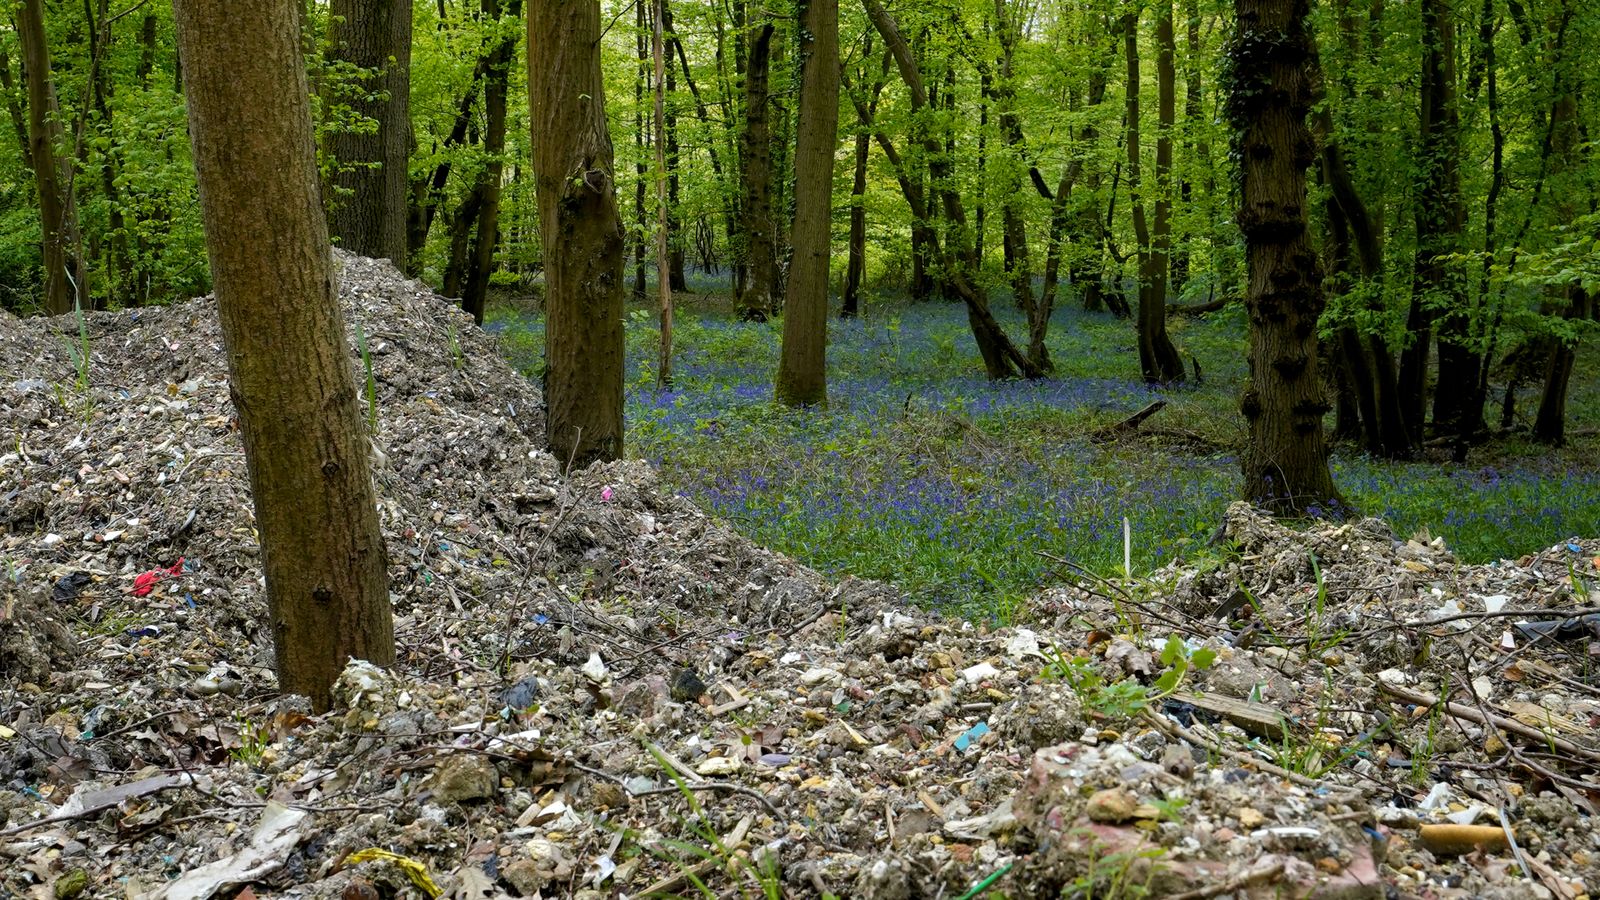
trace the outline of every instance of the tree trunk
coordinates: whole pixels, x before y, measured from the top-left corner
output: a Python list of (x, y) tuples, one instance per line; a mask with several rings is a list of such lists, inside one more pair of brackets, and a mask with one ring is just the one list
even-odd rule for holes
[[(669, 190), (667, 186), (669, 159), (668, 141), (669, 135), (665, 101), (666, 80), (664, 61), (664, 0), (654, 0), (651, 44), (653, 65), (655, 184), (657, 207), (656, 250), (659, 322), (659, 347), (657, 381), (659, 387), (666, 388), (672, 385), (673, 291), (672, 253), (668, 245), (676, 233), (669, 208)], [(681, 255), (678, 274), (681, 281)]]
[[(1532, 437), (1541, 442), (1554, 446), (1565, 444), (1565, 414), (1568, 390), (1576, 358), (1575, 343), (1557, 338), (1546, 368), (1546, 375)], [(1580, 286), (1574, 285), (1570, 290), (1564, 317), (1570, 320), (1584, 320), (1593, 314), (1591, 294)]]
[(623, 455), (623, 268), (624, 238), (615, 197), (613, 153), (605, 117), (603, 78), (600, 65), (601, 22), (598, 0), (540, 0), (527, 6), (529, 104), (545, 272), (547, 442), (554, 456), (579, 466)]
[[(970, 327), (990, 380), (1008, 378), (1020, 373), (1032, 379), (1044, 373), (1015, 346), (994, 318), (987, 301), (975, 282), (976, 262), (961, 197), (945, 175), (944, 148), (934, 132), (922, 134), (922, 149), (931, 161), (932, 182), (940, 198), (952, 241), (960, 245), (940, 253), (937, 230), (928, 227), (925, 232), (926, 245), (938, 256), (952, 290), (966, 303)], [(868, 16), (894, 58), (908, 88), (913, 116), (926, 115), (929, 109), (928, 95), (920, 71), (902, 34), (879, 0), (864, 0)], [(924, 202), (920, 187), (911, 177), (881, 128), (877, 134), (881, 148), (900, 174), (900, 183), (915, 217), (926, 221), (930, 204)]]
[(294, 0), (174, 0), (178, 42), (189, 75), (187, 106), (210, 262), (252, 493), (280, 691), (308, 695), (316, 712), (329, 709), (331, 686), (352, 656), (386, 667), (395, 659), (384, 540), (380, 528), (357, 392), (319, 189), (305, 71)]
[(637, 0), (634, 4), (636, 17), (636, 37), (637, 71), (635, 82), (635, 113), (634, 117), (635, 167), (634, 213), (635, 219), (634, 242), (634, 272), (632, 293), (636, 301), (642, 303), (647, 299), (647, 276), (648, 228), (647, 200), (649, 173), (648, 157), (645, 149), (650, 136), (646, 126), (646, 91), (651, 88), (650, 31), (646, 2)]
[[(865, 273), (866, 219), (864, 204), (867, 186), (867, 171), (873, 122), (892, 58), (885, 52), (880, 75), (872, 85), (864, 115), (858, 115), (854, 147), (854, 172), (852, 188), (846, 276), (841, 307), (841, 318), (850, 318), (859, 315), (859, 295)], [(870, 32), (863, 37), (863, 58), (869, 57), (873, 51)], [(865, 82), (867, 72), (863, 69), (860, 82)]]
[(88, 300), (81, 293), (84, 283), (84, 267), (78, 252), (78, 221), (71, 183), (72, 158), (68, 152), (59, 112), (43, 15), (43, 0), (25, 0), (18, 8), (17, 28), (27, 89), (29, 158), (33, 164), (43, 234), (42, 255), (45, 312), (54, 316), (73, 311), (75, 303)]
[(406, 263), (407, 244), (408, 158), (412, 139), (409, 114), (412, 0), (331, 0), (329, 60), (353, 65), (369, 73), (334, 102), (345, 102), (358, 114), (376, 122), (376, 131), (357, 133), (347, 129), (330, 135), (327, 146), (337, 164), (332, 182), (342, 195), (333, 202), (329, 226), (343, 248), (364, 256), (390, 259), (403, 268)]
[(740, 301), (740, 318), (749, 321), (764, 321), (776, 308), (777, 268), (772, 205), (772, 183), (773, 173), (770, 130), (769, 85), (770, 54), (774, 28), (771, 23), (763, 23), (749, 45), (745, 71), (745, 120), (741, 140), (743, 170), (741, 207), (749, 273)]
[[(669, 286), (672, 291), (687, 291), (683, 227), (678, 212), (680, 205), (680, 151), (676, 115), (670, 101), (663, 101), (661, 113), (664, 129), (665, 170), (667, 179), (668, 197), (666, 208), (667, 218), (668, 260)], [(675, 66), (663, 65), (658, 65), (665, 97), (670, 98), (676, 91)], [(664, 29), (670, 22), (665, 7), (665, 0), (661, 0), (661, 19)]]
[(1479, 379), (1480, 359), (1470, 344), (1466, 283), (1459, 263), (1450, 260), (1464, 249), (1465, 211), (1461, 188), (1459, 120), (1456, 101), (1455, 26), (1450, 0), (1422, 0), (1423, 43), (1420, 115), (1422, 184), (1416, 206), (1418, 259), (1413, 290), (1425, 305), (1443, 310), (1436, 320), (1438, 343), (1438, 379), (1435, 390), (1433, 417), (1435, 427), (1465, 443), (1483, 429), (1483, 409), (1469, 405)]
[(839, 93), (838, 0), (802, 0), (797, 51), (800, 57), (801, 81), (795, 164), (795, 201), (794, 250), (784, 314), (782, 345), (776, 388), (777, 401), (792, 406), (812, 406), (826, 402), (826, 353), (829, 263), (831, 258), (831, 206), (833, 166), (837, 142)]
[(1227, 110), (1237, 132), (1241, 203), (1236, 219), (1245, 238), (1249, 273), (1245, 301), (1249, 322), (1249, 374), (1241, 403), (1249, 434), (1241, 460), (1245, 498), (1281, 514), (1298, 515), (1343, 504), (1329, 472), (1323, 420), (1329, 408), (1318, 366), (1317, 322), (1324, 305), (1321, 268), (1309, 237), (1306, 170), (1313, 160), (1315, 143), (1306, 125), (1319, 77), (1308, 27), (1309, 0), (1235, 0), (1236, 30), (1229, 48), (1231, 67)]
[[(516, 38), (507, 33), (490, 52), (490, 64), (484, 80), (485, 127), (484, 146), (486, 161), (473, 190), (478, 199), (476, 235), (472, 245), (462, 297), (463, 308), (472, 314), (476, 323), (483, 325), (489, 280), (494, 268), (494, 253), (499, 241), (499, 217), (506, 134), (510, 70), (516, 59)], [(485, 22), (499, 23), (502, 19), (500, 0), (481, 0), (480, 9)], [(522, 0), (509, 0), (505, 18), (514, 19), (520, 17)]]
[(1027, 166), (1023, 156), (1021, 125), (1016, 110), (1013, 66), (1015, 46), (1020, 30), (1020, 23), (1014, 22), (1004, 0), (994, 0), (1001, 49), (1000, 72), (995, 90), (1001, 139), (1010, 157), (1006, 170), (1009, 174), (1001, 186), (1004, 197), (1002, 204), (1003, 243), (1004, 255), (1013, 293), (1029, 324), (1028, 359), (1041, 373), (1054, 370), (1045, 342), (1053, 307), (1053, 291), (1038, 298), (1034, 297), (1026, 226), (1022, 208), (1024, 185), (1019, 173)]
[(1126, 87), (1128, 187), (1139, 258), (1139, 298), (1136, 324), (1142, 374), (1146, 383), (1159, 384), (1184, 381), (1184, 366), (1167, 333), (1165, 305), (1170, 244), (1170, 216), (1171, 124), (1175, 111), (1172, 71), (1173, 32), (1170, 6), (1164, 2), (1158, 9), (1157, 37), (1158, 51), (1158, 114), (1162, 127), (1157, 141), (1155, 223), (1154, 233), (1148, 226), (1143, 198), (1140, 127), (1140, 67), (1138, 51), (1138, 17), (1130, 12), (1123, 20), (1128, 82)]

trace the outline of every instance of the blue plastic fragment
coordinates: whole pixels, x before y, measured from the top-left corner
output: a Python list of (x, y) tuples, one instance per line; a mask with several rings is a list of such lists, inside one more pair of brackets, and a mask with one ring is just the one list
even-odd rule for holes
[(159, 637), (162, 633), (160, 627), (153, 626), (146, 626), (130, 627), (124, 630), (127, 636), (139, 638), (148, 637)]
[(978, 740), (991, 730), (986, 722), (979, 722), (955, 740), (954, 745), (957, 750), (965, 752)]
[(1576, 553), (1582, 553), (1582, 546), (1575, 542), (1569, 542), (1567, 545), (1567, 549), (1571, 552)]

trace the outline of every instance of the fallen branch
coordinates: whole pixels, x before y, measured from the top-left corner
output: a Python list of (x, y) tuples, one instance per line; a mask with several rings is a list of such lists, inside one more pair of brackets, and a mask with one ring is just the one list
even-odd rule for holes
[(1126, 418), (1114, 424), (1098, 429), (1090, 434), (1090, 440), (1094, 442), (1103, 442), (1137, 430), (1141, 423), (1168, 405), (1165, 399), (1158, 399)]
[(1182, 893), (1169, 896), (1169, 900), (1205, 900), (1212, 897), (1239, 892), (1275, 881), (1283, 874), (1284, 862), (1279, 860), (1245, 872), (1231, 879)]
[(1484, 725), (1490, 725), (1550, 747), (1582, 758), (1592, 763), (1600, 764), (1600, 752), (1594, 751), (1509, 718), (1483, 712), (1466, 705), (1443, 700), (1430, 694), (1379, 681), (1378, 686), (1381, 691), (1399, 699), (1424, 707), (1442, 707), (1451, 716)]

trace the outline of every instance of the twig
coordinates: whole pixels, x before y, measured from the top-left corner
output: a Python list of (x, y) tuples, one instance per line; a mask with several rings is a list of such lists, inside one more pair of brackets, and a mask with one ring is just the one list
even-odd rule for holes
[(1200, 900), (1241, 891), (1276, 880), (1282, 875), (1284, 863), (1280, 860), (1258, 868), (1247, 871), (1231, 879), (1170, 896), (1168, 900)]

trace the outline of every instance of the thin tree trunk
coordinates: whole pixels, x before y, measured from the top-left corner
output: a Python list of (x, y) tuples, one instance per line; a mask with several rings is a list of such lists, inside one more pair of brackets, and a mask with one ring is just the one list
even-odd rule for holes
[(741, 141), (741, 157), (743, 162), (742, 197), (743, 228), (749, 268), (748, 280), (740, 299), (740, 318), (749, 321), (763, 321), (774, 311), (777, 295), (777, 267), (772, 204), (772, 185), (773, 173), (770, 130), (769, 87), (770, 54), (774, 28), (770, 22), (759, 28), (750, 44), (745, 71), (745, 121)]
[(1421, 93), (1421, 152), (1423, 179), (1417, 210), (1418, 260), (1414, 289), (1424, 303), (1443, 308), (1436, 320), (1438, 344), (1438, 380), (1434, 394), (1433, 425), (1464, 444), (1483, 429), (1483, 407), (1472, 408), (1470, 402), (1478, 382), (1481, 360), (1470, 344), (1470, 315), (1464, 274), (1452, 259), (1464, 249), (1462, 241), (1466, 218), (1461, 186), (1459, 120), (1456, 100), (1455, 27), (1450, 0), (1422, 0), (1423, 66)]
[[(485, 164), (473, 191), (478, 197), (476, 234), (470, 255), (462, 297), (464, 309), (473, 315), (479, 325), (483, 324), (489, 280), (494, 268), (495, 250), (499, 242), (499, 217), (506, 136), (510, 70), (516, 59), (516, 38), (507, 33), (491, 51), (491, 62), (484, 80), (485, 128), (484, 140)], [(502, 22), (501, 0), (481, 0), (480, 9), (485, 22)], [(509, 0), (504, 17), (513, 20), (520, 17), (522, 0)]]
[(637, 69), (635, 84), (635, 114), (634, 118), (635, 170), (634, 212), (635, 216), (633, 297), (642, 304), (647, 298), (647, 271), (646, 256), (648, 251), (647, 200), (649, 173), (648, 157), (645, 149), (649, 139), (646, 123), (646, 109), (645, 96), (652, 77), (649, 47), (652, 32), (649, 24), (646, 2), (635, 0)]
[(1330, 473), (1322, 422), (1329, 407), (1319, 370), (1317, 322), (1324, 305), (1321, 268), (1311, 244), (1307, 215), (1306, 168), (1312, 163), (1315, 143), (1306, 125), (1319, 81), (1309, 27), (1309, 0), (1235, 0), (1236, 30), (1229, 49), (1232, 81), (1227, 110), (1238, 133), (1241, 204), (1236, 218), (1246, 241), (1249, 277), (1245, 301), (1249, 322), (1249, 377), (1240, 403), (1249, 434), (1241, 462), (1244, 478), (1243, 497), (1281, 514), (1300, 515), (1343, 505)]
[[(669, 283), (672, 291), (687, 291), (684, 238), (682, 224), (677, 211), (680, 207), (680, 150), (676, 114), (670, 101), (663, 101), (665, 160), (668, 193), (667, 212), (668, 259)], [(662, 65), (664, 94), (669, 98), (677, 91), (675, 65)], [(662, 21), (671, 24), (665, 9), (665, 0), (660, 0)]]
[[(859, 315), (859, 296), (865, 270), (866, 229), (865, 200), (872, 125), (892, 58), (886, 51), (883, 57), (880, 75), (873, 84), (867, 102), (864, 116), (858, 115), (854, 147), (854, 173), (852, 189), (846, 277), (841, 308), (841, 318), (850, 318)], [(863, 57), (871, 56), (872, 48), (871, 36), (869, 32), (864, 38)], [(867, 72), (863, 70), (860, 77), (864, 83)]]
[(307, 84), (294, 0), (174, 0), (178, 44), (190, 74), (187, 104), (212, 276), (252, 493), (280, 691), (309, 696), (314, 712), (329, 709), (331, 685), (353, 657), (387, 667), (395, 658), (386, 555), (369, 465), (368, 436), (364, 434), (317, 176)]
[(78, 233), (76, 206), (70, 186), (72, 161), (66, 143), (58, 109), (44, 20), (43, 0), (25, 0), (18, 8), (17, 27), (27, 90), (29, 153), (33, 166), (43, 233), (42, 254), (45, 311), (54, 316), (72, 311), (76, 301), (86, 300), (81, 293), (84, 284), (82, 263), (77, 253)]
[[(1004, 255), (1013, 293), (1029, 324), (1028, 359), (1041, 373), (1054, 370), (1045, 342), (1053, 306), (1053, 292), (1038, 298), (1034, 297), (1026, 227), (1021, 206), (1024, 187), (1020, 175), (1013, 175), (1000, 187), (1004, 194), (1002, 209)], [(994, 0), (1001, 49), (1000, 72), (995, 90), (1001, 138), (1012, 160), (1006, 171), (1018, 173), (1024, 165), (1021, 127), (1015, 107), (1013, 61), (1016, 41), (1019, 37), (1020, 23), (1013, 22), (1004, 0)]]
[(1157, 35), (1158, 57), (1158, 116), (1162, 126), (1157, 143), (1156, 172), (1155, 231), (1150, 230), (1144, 207), (1140, 131), (1140, 69), (1138, 49), (1138, 17), (1130, 12), (1123, 20), (1128, 83), (1126, 98), (1127, 116), (1126, 135), (1129, 196), (1138, 248), (1139, 267), (1138, 344), (1144, 381), (1155, 384), (1184, 381), (1184, 366), (1167, 333), (1165, 305), (1170, 245), (1170, 213), (1171, 125), (1176, 110), (1173, 83), (1173, 31), (1170, 5), (1164, 0), (1158, 7)]
[[(667, 186), (669, 158), (668, 153), (668, 124), (665, 111), (665, 90), (667, 85), (664, 61), (663, 0), (655, 0), (652, 19), (651, 46), (654, 77), (654, 120), (655, 186), (657, 206), (656, 250), (659, 318), (659, 346), (657, 380), (659, 387), (666, 388), (672, 384), (673, 336), (673, 273), (669, 242), (674, 233), (669, 205), (671, 192)], [(679, 279), (682, 278), (680, 257)]]
[(541, 0), (527, 6), (530, 115), (545, 271), (547, 328), (545, 390), (547, 409), (546, 439), (554, 456), (583, 467), (594, 461), (618, 459), (623, 453), (622, 395), (623, 377), (623, 272), (624, 236), (617, 209), (613, 155), (604, 108), (604, 82), (600, 65), (601, 20), (598, 0)]
[(838, 0), (802, 0), (797, 45), (801, 72), (800, 101), (795, 158), (795, 204), (794, 253), (784, 312), (782, 346), (775, 390), (777, 401), (790, 406), (811, 406), (826, 402), (826, 355), (829, 263), (831, 256), (831, 206), (833, 166), (837, 142), (839, 93)]

